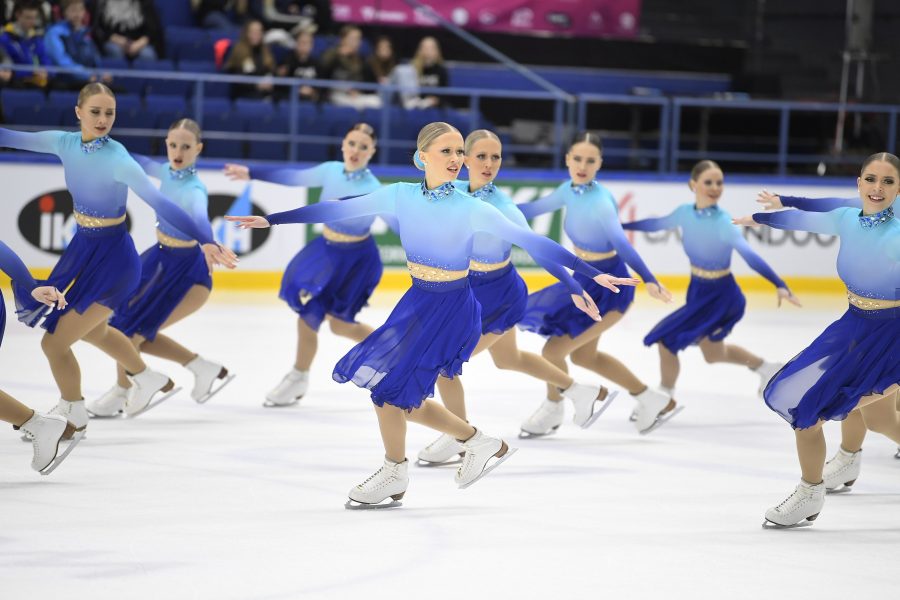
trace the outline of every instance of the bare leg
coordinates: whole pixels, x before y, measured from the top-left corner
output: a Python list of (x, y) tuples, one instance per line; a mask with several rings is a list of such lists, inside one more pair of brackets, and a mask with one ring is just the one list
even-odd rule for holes
[(823, 481), (823, 470), (826, 457), (826, 443), (821, 421), (815, 425), (809, 428), (801, 430), (795, 430), (797, 452), (803, 480), (810, 484), (817, 484)]
[(7, 422), (18, 427), (28, 421), (35, 412), (0, 389), (0, 420)]
[(61, 317), (53, 334), (47, 333), (43, 336), (41, 344), (60, 392), (62, 399), (70, 401), (82, 401), (80, 368), (71, 347), (76, 342), (90, 335), (92, 343), (121, 363), (131, 372), (142, 372), (146, 366), (128, 339), (120, 332), (111, 334), (106, 322), (112, 310), (98, 304), (92, 304), (82, 315), (73, 310)]
[(406, 460), (405, 444), (406, 438), (406, 416), (404, 410), (386, 404), (381, 407), (375, 406), (375, 410), (377, 415), (386, 458), (396, 463), (401, 463)]
[(332, 332), (339, 336), (351, 339), (356, 342), (361, 342), (375, 330), (370, 326), (362, 323), (350, 323), (336, 318), (329, 315), (326, 317), (329, 323)]
[(407, 414), (409, 420), (446, 434), (451, 435), (458, 440), (467, 440), (475, 434), (475, 428), (456, 416), (439, 403), (433, 400), (426, 399), (419, 408)]
[(303, 318), (298, 317), (297, 325), (298, 331), (298, 337), (297, 350), (294, 368), (299, 371), (308, 371), (317, 352), (318, 344), (318, 332), (307, 325)]
[[(444, 406), (452, 413), (463, 420), (467, 420), (464, 390), (462, 383), (459, 377), (455, 377), (451, 379), (442, 376), (437, 379), (437, 388)], [(472, 354), (472, 357), (484, 350), (492, 347), (501, 337), (495, 334), (486, 334), (481, 337)]]
[(723, 362), (742, 365), (754, 370), (758, 369), (763, 363), (763, 359), (738, 346), (730, 344), (726, 344), (722, 341), (713, 341), (708, 338), (704, 338), (699, 344), (700, 348), (707, 363), (711, 363)]
[(675, 387), (680, 373), (680, 362), (676, 353), (673, 353), (660, 342), (657, 345), (660, 357), (661, 383), (663, 387), (671, 389)]
[(387, 459), (399, 463), (406, 459), (406, 423), (407, 419), (455, 437), (459, 439), (467, 439), (475, 434), (475, 428), (455, 416), (442, 406), (432, 400), (425, 400), (420, 407), (409, 413), (399, 408), (385, 404), (381, 407), (375, 407)]
[[(116, 362), (117, 380), (117, 385), (126, 389), (130, 388), (132, 384), (128, 378), (125, 368), (120, 364)], [(143, 337), (139, 335), (135, 335), (130, 339), (137, 352), (141, 352), (141, 345), (145, 341)]]
[[(158, 334), (153, 341), (145, 340), (139, 346), (142, 352), (175, 362), (183, 366), (196, 358), (197, 354), (184, 347), (168, 336)], [(199, 310), (208, 300), (210, 293), (210, 289), (200, 285), (194, 285), (161, 326), (160, 331), (167, 328)]]
[(564, 371), (553, 364), (543, 357), (529, 352), (522, 351), (517, 347), (516, 331), (514, 327), (498, 337), (489, 349), (492, 359), (497, 368), (505, 370), (513, 370), (521, 372), (546, 382), (560, 389), (567, 389), (574, 383), (573, 379)]
[[(868, 396), (862, 399), (860, 403), (860, 410), (866, 426), (870, 430), (884, 435), (900, 445), (900, 414), (896, 409), (896, 401), (893, 393), (888, 395)], [(864, 406), (863, 401), (867, 401)]]
[(841, 448), (847, 452), (854, 453), (861, 450), (867, 431), (866, 423), (860, 410), (853, 410), (841, 423)]

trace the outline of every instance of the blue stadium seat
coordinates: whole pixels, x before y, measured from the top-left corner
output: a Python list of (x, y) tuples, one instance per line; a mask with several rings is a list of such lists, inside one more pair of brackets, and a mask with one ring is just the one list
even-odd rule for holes
[[(208, 111), (204, 107), (203, 129), (208, 132), (245, 132), (243, 121), (231, 112)], [(243, 140), (223, 139), (215, 139), (207, 138), (204, 142), (204, 154), (209, 157), (239, 159), (244, 157), (244, 144)], [(207, 99), (207, 103), (212, 102)]]
[(360, 120), (360, 112), (354, 108), (335, 106), (328, 104), (323, 104), (321, 112), (321, 117), (325, 124), (329, 132), (333, 135), (338, 135), (343, 136), (352, 125)]
[[(214, 61), (205, 61), (183, 60), (179, 62), (179, 68), (182, 72), (205, 73), (213, 74), (217, 72)], [(204, 83), (204, 97), (228, 97), (230, 90), (229, 84), (218, 82), (210, 82), (208, 81)], [(195, 87), (192, 84), (189, 95), (193, 96)]]
[[(251, 140), (248, 145), (248, 158), (260, 160), (287, 160), (288, 154), (288, 144), (283, 142), (259, 141)], [(265, 117), (252, 120), (252, 126), (248, 127), (248, 131), (269, 134), (287, 133), (288, 129), (288, 124), (281, 118), (276, 115), (270, 115)]]
[(278, 112), (275, 103), (255, 99), (239, 98), (234, 101), (234, 112), (243, 119), (248, 126), (248, 130), (253, 130), (250, 126), (252, 121), (269, 117), (274, 117)]

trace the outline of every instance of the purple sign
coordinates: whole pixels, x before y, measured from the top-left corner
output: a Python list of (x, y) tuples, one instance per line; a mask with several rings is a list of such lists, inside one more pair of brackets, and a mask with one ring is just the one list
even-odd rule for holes
[[(634, 37), (637, 31), (641, 0), (457, 0), (451, 3), (439, 3), (432, 0), (425, 0), (427, 4), (448, 20), (467, 30), (527, 34), (557, 34), (590, 37), (601, 36)], [(412, 8), (402, 0), (332, 0), (332, 9), (335, 20), (354, 23), (405, 26), (437, 26), (436, 20), (426, 11)]]

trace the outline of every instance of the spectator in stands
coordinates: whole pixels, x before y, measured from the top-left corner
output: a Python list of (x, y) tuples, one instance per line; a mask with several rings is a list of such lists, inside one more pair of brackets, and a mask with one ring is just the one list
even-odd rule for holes
[(13, 63), (6, 54), (2, 47), (0, 47), (0, 89), (6, 85), (11, 81), (13, 73), (9, 67)]
[[(362, 34), (360, 28), (353, 26), (346, 26), (341, 29), (337, 45), (326, 52), (322, 57), (323, 77), (334, 81), (351, 82), (373, 82), (374, 78), (367, 66), (360, 53)], [(358, 109), (369, 108), (380, 108), (382, 104), (380, 96), (370, 93), (365, 93), (350, 87), (339, 89), (333, 89), (330, 96), (331, 102), (341, 106), (350, 106)]]
[[(0, 24), (5, 25), (14, 21), (14, 13), (15, 7), (19, 0), (0, 0)], [(40, 21), (42, 24), (42, 28), (46, 29), (48, 24), (53, 23), (53, 7), (49, 1), (45, 0), (37, 2), (40, 9)]]
[[(43, 32), (39, 27), (40, 21), (41, 3), (36, 0), (19, 0), (16, 4), (13, 15), (15, 20), (5, 26), (0, 34), (0, 46), (10, 58), (14, 64), (38, 66), (45, 66), (50, 64), (44, 45)], [(49, 80), (47, 72), (43, 70), (35, 71), (14, 71), (11, 80), (11, 85), (15, 87), (32, 87), (43, 88), (47, 87)]]
[[(448, 83), (448, 73), (445, 66), (439, 44), (434, 37), (429, 36), (422, 39), (412, 60), (412, 64), (416, 72), (419, 86), (424, 87), (446, 87)], [(432, 95), (414, 98), (407, 98), (403, 105), (407, 108), (427, 108), (437, 106), (443, 103), (440, 97)]]
[[(98, 79), (88, 70), (99, 67), (100, 61), (100, 53), (91, 36), (90, 28), (85, 25), (86, 8), (84, 0), (62, 0), (60, 4), (62, 12), (63, 20), (52, 26), (45, 35), (46, 50), (51, 63), (59, 66), (77, 69), (72, 74), (58, 74), (55, 78), (60, 84), (79, 88), (86, 83)], [(102, 81), (109, 83), (112, 79), (108, 74), (101, 77)]]
[(383, 35), (377, 38), (375, 42), (373, 52), (368, 61), (368, 66), (375, 80), (381, 84), (386, 84), (390, 82), (392, 72), (397, 64), (397, 60), (394, 50), (392, 41), (390, 37)]
[(330, 0), (260, 0), (262, 4), (262, 18), (267, 28), (277, 28), (290, 29), (295, 33), (301, 29), (309, 29), (313, 26), (322, 31), (330, 31), (332, 27), (331, 4)]
[[(275, 61), (269, 49), (263, 42), (264, 31), (262, 23), (257, 20), (251, 20), (246, 23), (242, 29), (238, 41), (233, 45), (225, 65), (225, 71), (232, 74), (251, 75), (263, 77), (274, 75), (275, 67)], [(231, 84), (231, 98), (246, 98), (271, 99), (275, 88), (271, 82), (264, 79), (257, 83), (241, 84)]]
[(238, 28), (240, 24), (250, 13), (249, 0), (191, 0), (192, 7), (198, 23), (206, 29), (221, 30), (232, 30)]
[(96, 0), (93, 11), (94, 17), (94, 36), (107, 57), (116, 58), (155, 60), (161, 54), (162, 34), (158, 13), (152, 0)]
[[(288, 55), (278, 68), (277, 75), (285, 77), (294, 77), (308, 79), (318, 79), (321, 68), (318, 62), (312, 55), (314, 44), (314, 33), (309, 30), (302, 30), (296, 35), (294, 51)], [(319, 90), (309, 85), (299, 86), (298, 98), (302, 100), (317, 101), (319, 97)]]

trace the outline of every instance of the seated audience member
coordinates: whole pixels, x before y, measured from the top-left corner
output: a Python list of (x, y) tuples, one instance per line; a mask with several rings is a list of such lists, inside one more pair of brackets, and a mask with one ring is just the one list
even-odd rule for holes
[[(75, 72), (67, 74), (58, 74), (55, 79), (61, 84), (69, 84), (76, 87), (97, 79), (89, 70), (97, 68), (100, 62), (100, 53), (91, 36), (91, 29), (85, 25), (86, 8), (84, 0), (62, 0), (60, 4), (63, 19), (51, 27), (45, 35), (45, 47), (51, 63), (58, 66), (74, 68)], [(112, 78), (104, 74), (102, 81), (109, 83)]]
[[(417, 82), (420, 87), (448, 87), (448, 73), (445, 66), (439, 44), (434, 37), (429, 36), (422, 39), (411, 62), (417, 74)], [(444, 104), (439, 96), (432, 95), (410, 97), (404, 98), (404, 107), (408, 109), (413, 108), (427, 108)]]
[[(257, 20), (251, 20), (246, 23), (242, 29), (238, 41), (232, 45), (224, 70), (232, 74), (260, 76), (274, 76), (275, 64), (273, 56), (263, 41), (264, 32), (262, 23)], [(271, 99), (274, 91), (274, 86), (270, 81), (262, 80), (257, 83), (243, 83), (231, 85), (231, 98), (248, 98)]]
[(106, 56), (113, 58), (141, 59), (152, 60), (157, 59), (161, 52), (162, 34), (158, 13), (152, 0), (96, 0), (93, 7), (94, 27), (93, 31), (94, 37)]
[[(318, 79), (320, 76), (319, 72), (321, 69), (317, 60), (312, 55), (314, 44), (314, 34), (308, 30), (302, 30), (296, 35), (294, 51), (288, 55), (278, 68), (277, 72), (279, 76), (309, 79)], [(299, 87), (299, 99), (314, 101), (319, 100), (319, 90), (309, 85), (303, 85)]]
[(368, 59), (368, 66), (374, 78), (378, 83), (385, 84), (390, 82), (392, 72), (397, 64), (397, 60), (394, 50), (392, 41), (390, 37), (382, 35), (376, 39), (372, 55)]
[(250, 9), (250, 0), (191, 0), (192, 7), (198, 24), (204, 28), (215, 30), (232, 30), (237, 29), (246, 17), (251, 14)]
[[(341, 29), (337, 45), (327, 51), (322, 58), (323, 77), (331, 80), (350, 83), (357, 82), (374, 82), (374, 79), (360, 53), (362, 34), (360, 29), (354, 26), (346, 26)], [(337, 89), (332, 89), (330, 97), (331, 102), (340, 106), (350, 106), (358, 109), (371, 108), (380, 108), (382, 104), (380, 96), (372, 93), (365, 93), (348, 85)]]
[(330, 31), (332, 27), (332, 21), (330, 0), (258, 0), (262, 5), (262, 19), (267, 28), (276, 28), (291, 29), (296, 33), (298, 26), (303, 29), (309, 29), (314, 26), (320, 31)]
[[(13, 15), (14, 20), (6, 25), (0, 34), (0, 46), (14, 65), (48, 66), (50, 62), (45, 50), (43, 32), (40, 28), (40, 19), (41, 3), (36, 0), (20, 0), (16, 3)], [(27, 87), (46, 88), (49, 81), (47, 72), (43, 70), (31, 71), (15, 70), (9, 82), (12, 87)]]

